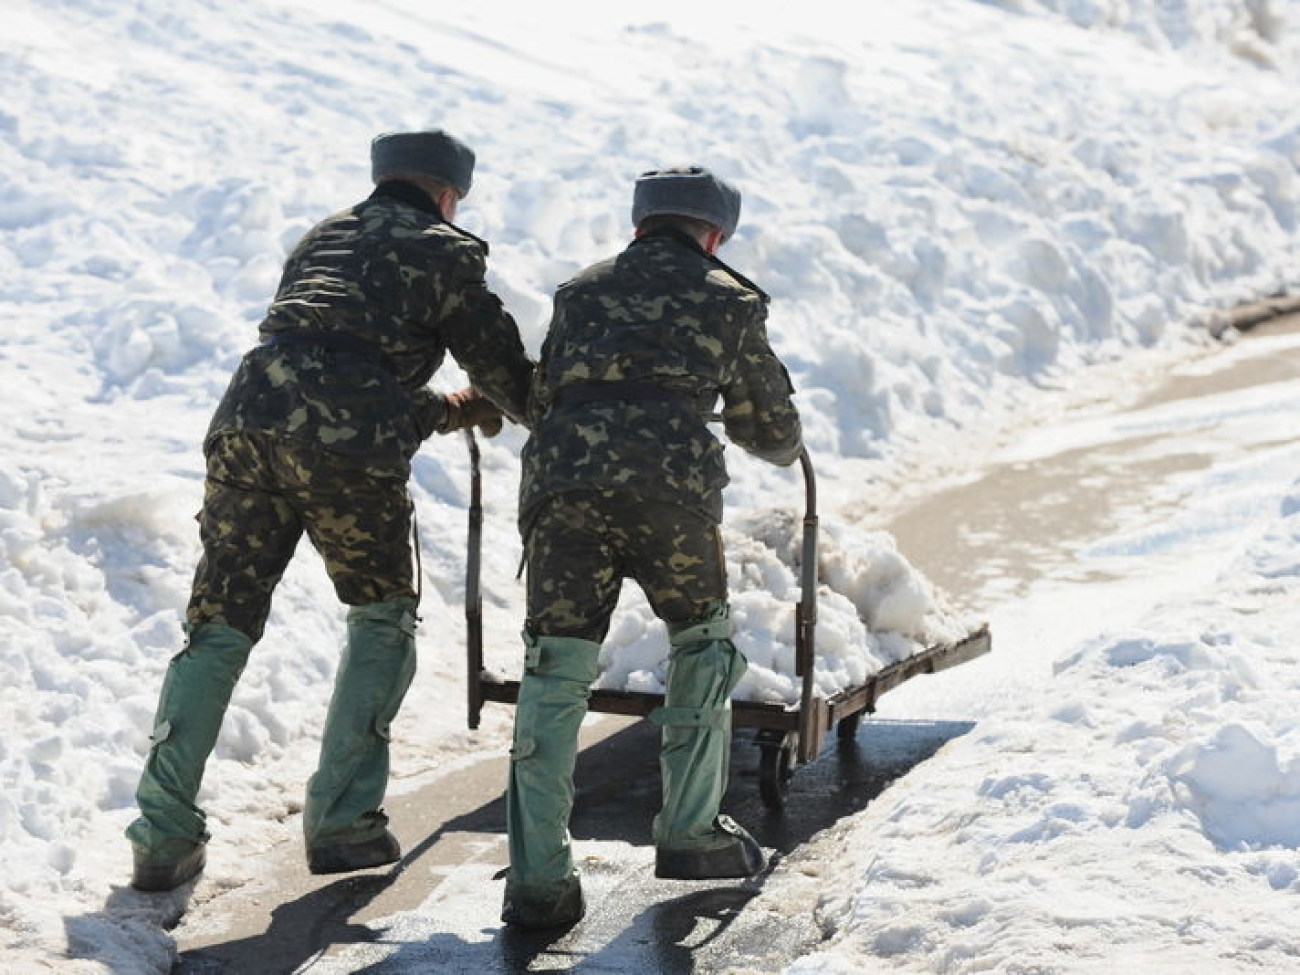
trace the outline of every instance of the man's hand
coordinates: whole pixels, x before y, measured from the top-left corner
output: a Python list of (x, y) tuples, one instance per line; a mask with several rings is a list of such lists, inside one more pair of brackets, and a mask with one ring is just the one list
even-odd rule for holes
[(483, 435), (490, 438), (499, 433), (503, 425), (503, 414), (497, 406), (471, 386), (444, 396), (444, 414), (438, 428), (438, 433), (447, 434), (458, 430), (478, 427)]

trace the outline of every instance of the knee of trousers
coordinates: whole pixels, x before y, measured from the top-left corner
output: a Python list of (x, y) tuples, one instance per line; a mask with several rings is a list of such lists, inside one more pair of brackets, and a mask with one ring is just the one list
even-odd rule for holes
[(679, 730), (691, 733), (698, 732), (729, 731), (732, 724), (732, 710), (728, 701), (727, 705), (710, 707), (662, 706), (649, 713), (649, 720), (667, 730)]
[(667, 694), (672, 705), (702, 705), (709, 701), (720, 705), (740, 681), (747, 668), (747, 662), (731, 640), (732, 630), (727, 604), (716, 602), (704, 619), (673, 628), (670, 636), (670, 651)]
[(512, 765), (517, 766), (522, 763), (543, 764), (549, 767), (558, 762), (560, 767), (572, 763), (576, 752), (579, 728), (587, 712), (587, 689), (576, 690), (576, 685), (569, 683), (567, 688), (549, 687), (550, 693), (538, 694), (525, 698), (522, 694), (516, 711), (510, 755)]
[(670, 644), (674, 652), (681, 650), (687, 650), (698, 644), (705, 644), (723, 640), (730, 642), (733, 630), (730, 618), (729, 604), (723, 600), (715, 600), (710, 602), (701, 616), (686, 622), (669, 625)]
[(223, 708), (239, 679), (249, 658), (253, 642), (246, 634), (223, 624), (207, 623), (188, 627), (185, 648), (172, 658), (165, 674), (155, 724), (167, 719), (188, 719), (195, 708), (210, 712), (218, 704)]
[(550, 682), (573, 682), (587, 689), (598, 675), (598, 664), (601, 645), (596, 642), (575, 637), (539, 636), (526, 629), (522, 635), (525, 648), (525, 677), (535, 680), (540, 679)]
[(392, 628), (397, 631), (398, 638), (414, 639), (419, 618), (416, 614), (417, 606), (415, 599), (408, 597), (399, 597), (386, 602), (358, 605), (348, 608), (347, 621), (350, 629), (361, 629), (371, 625), (377, 625), (382, 628)]
[(525, 674), (520, 686), (511, 756), (513, 762), (539, 757), (557, 747), (565, 753), (575, 746), (578, 727), (586, 713), (591, 684), (597, 676), (600, 645), (591, 641), (565, 637), (536, 636), (525, 629)]

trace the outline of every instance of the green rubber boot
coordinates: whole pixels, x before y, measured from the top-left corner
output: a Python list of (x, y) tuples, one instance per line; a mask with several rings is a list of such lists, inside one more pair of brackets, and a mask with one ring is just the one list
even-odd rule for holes
[(706, 879), (750, 876), (762, 869), (765, 861), (760, 847), (745, 830), (718, 811), (728, 783), (732, 709), (729, 697), (748, 665), (733, 645), (727, 603), (716, 602), (702, 621), (670, 631), (671, 649), (664, 706), (649, 716), (663, 728), (660, 762), (664, 805), (655, 820), (656, 876), (679, 879)]
[(154, 722), (153, 743), (136, 794), (140, 815), (125, 831), (135, 854), (132, 887), (151, 891), (170, 890), (195, 876), (203, 868), (208, 834), (204, 812), (195, 804), (207, 760), (215, 745), (232, 693), (247, 661), (253, 643), (246, 635), (225, 625), (208, 622), (189, 629), (186, 648), (172, 659), (164, 678)]
[(507, 799), (507, 818), (510, 860), (501, 920), (516, 927), (543, 928), (571, 924), (581, 919), (585, 911), (580, 881), (573, 862), (568, 825), (574, 797), (573, 774), (576, 761), (578, 733), (598, 669), (599, 643), (576, 638), (535, 636), (525, 631), (526, 665), (518, 696)]
[(388, 784), (390, 728), (416, 671), (415, 599), (404, 597), (385, 602), (350, 608), (347, 618), (347, 644), (340, 662), (323, 733), (318, 768), (309, 781), (303, 815), (303, 827), (310, 871), (317, 874), (345, 872), (385, 865), (400, 859), (400, 844), (387, 828), (388, 820), (380, 808)]

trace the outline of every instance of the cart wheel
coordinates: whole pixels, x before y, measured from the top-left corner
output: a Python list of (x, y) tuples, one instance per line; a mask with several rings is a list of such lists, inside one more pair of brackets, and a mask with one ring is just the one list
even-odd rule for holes
[(761, 736), (758, 742), (761, 751), (759, 774), (760, 795), (765, 805), (771, 809), (779, 810), (784, 808), (793, 772), (797, 738), (793, 733), (780, 736)]
[(848, 715), (838, 721), (836, 728), (837, 732), (837, 736), (840, 741), (849, 741), (855, 738), (860, 726), (863, 712), (859, 711)]

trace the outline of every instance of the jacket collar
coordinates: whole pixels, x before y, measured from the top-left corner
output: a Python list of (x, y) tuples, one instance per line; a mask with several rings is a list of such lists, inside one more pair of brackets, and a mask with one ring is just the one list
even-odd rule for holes
[(715, 255), (709, 254), (693, 236), (670, 226), (663, 226), (650, 231), (634, 239), (628, 247), (632, 247), (660, 239), (667, 239), (684, 246), (727, 273), (743, 285), (756, 292), (765, 304), (770, 300), (770, 296), (750, 279), (727, 264)]
[(391, 199), (404, 203), (435, 217), (441, 222), (454, 229), (464, 237), (474, 241), (482, 250), (485, 256), (490, 252), (487, 242), (446, 219), (437, 203), (422, 190), (410, 183), (400, 180), (388, 180), (376, 186), (369, 199)]
[(693, 236), (674, 227), (668, 226), (661, 226), (634, 239), (629, 246), (634, 246), (660, 239), (670, 239), (684, 246), (705, 258), (712, 258)]
[(424, 192), (413, 184), (400, 180), (387, 180), (375, 187), (369, 199), (385, 198), (400, 201), (446, 221), (437, 203)]

